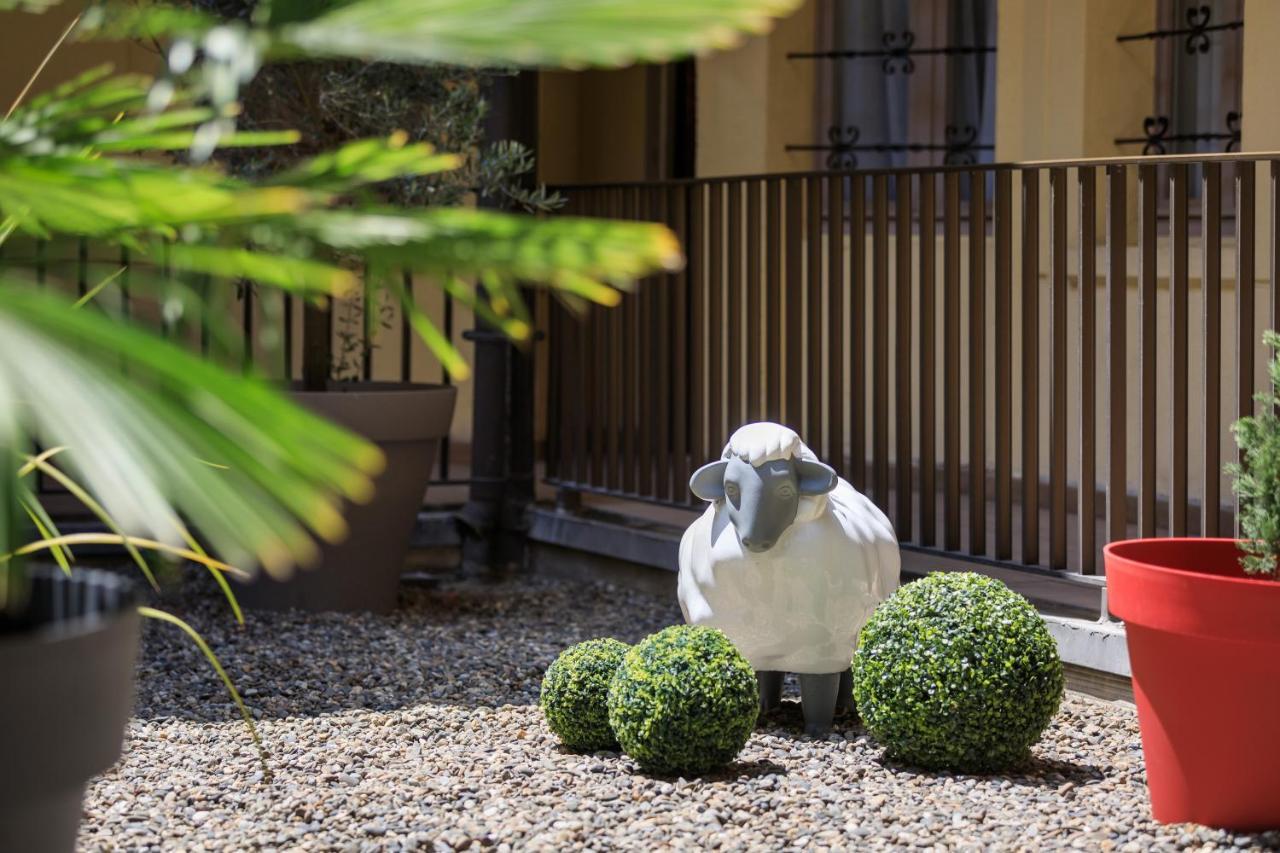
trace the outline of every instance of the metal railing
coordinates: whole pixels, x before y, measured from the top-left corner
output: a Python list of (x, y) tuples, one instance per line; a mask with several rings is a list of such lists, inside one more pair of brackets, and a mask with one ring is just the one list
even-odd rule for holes
[[(117, 248), (96, 246), (87, 240), (35, 240), (13, 237), (0, 252), (0, 269), (25, 276), (42, 286), (67, 288), (70, 295), (94, 293), (83, 310), (106, 310), (148, 327), (229, 368), (247, 371), (280, 383), (298, 382), (306, 375), (330, 376), (335, 349), (346, 349), (344, 378), (352, 379), (449, 384), (450, 379), (433, 357), (418, 357), (427, 353), (401, 311), (373, 306), (380, 318), (371, 341), (359, 316), (343, 321), (344, 312), (366, 310), (360, 299), (333, 302), (327, 311), (309, 310), (301, 299), (247, 282), (212, 282), (206, 277), (186, 275), (180, 285), (205, 300), (206, 312), (176, 316), (165, 309), (165, 286), (134, 287), (147, 276), (155, 283), (169, 277), (162, 257), (141, 259)], [(432, 485), (468, 485), (468, 460), (460, 458), (447, 435), (443, 440)], [(453, 297), (442, 293), (438, 301), (419, 299), (419, 307), (428, 314), (448, 339), (458, 342)], [(41, 478), (41, 491), (61, 491), (60, 487)], [(414, 289), (424, 296), (429, 288), (419, 281)], [(109, 285), (98, 290), (95, 285), (109, 279)]]
[[(1261, 330), (1280, 325), (1276, 267), (1280, 226), (1280, 155), (1196, 155), (853, 172), (776, 174), (661, 182), (562, 187), (571, 214), (664, 222), (680, 237), (689, 258), (684, 271), (646, 281), (616, 309), (593, 309), (581, 320), (558, 308), (549, 316), (546, 478), (558, 487), (681, 507), (696, 504), (686, 485), (692, 469), (716, 457), (735, 426), (762, 418), (792, 425), (816, 453), (888, 512), (904, 545), (955, 556), (1088, 575), (1100, 573), (1102, 543), (1133, 535), (1231, 535), (1235, 514), (1221, 464), (1235, 457), (1228, 425), (1251, 410), (1266, 376)], [(1167, 219), (1157, 206), (1162, 184), (1169, 194)], [(1236, 210), (1224, 212), (1224, 184)]]

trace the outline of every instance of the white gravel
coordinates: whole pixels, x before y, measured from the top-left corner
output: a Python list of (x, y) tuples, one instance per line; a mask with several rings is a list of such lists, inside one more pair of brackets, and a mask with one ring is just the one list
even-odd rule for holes
[(1070, 693), (1030, 765), (1018, 774), (980, 777), (919, 772), (885, 765), (875, 744), (847, 720), (826, 740), (806, 739), (795, 703), (760, 725), (736, 764), (718, 774), (692, 779), (648, 777), (618, 754), (575, 755), (560, 749), (535, 704), (542, 670), (564, 646), (595, 636), (611, 635), (630, 642), (680, 618), (675, 602), (616, 587), (532, 578), (497, 584), (404, 590), (401, 610), (390, 617), (253, 613), (245, 630), (233, 625), (226, 605), (195, 584), (163, 604), (203, 630), (252, 705), (270, 753), (271, 780), (265, 778), (250, 739), (210, 670), (193, 646), (167, 626), (149, 625), (139, 666), (139, 703), (121, 763), (89, 786), (80, 843), (82, 850), (157, 850), (754, 849), (1085, 849), (1137, 851), (1183, 848), (1271, 848), (1280, 836), (1242, 836), (1190, 826), (1161, 827), (1150, 818), (1134, 709)]

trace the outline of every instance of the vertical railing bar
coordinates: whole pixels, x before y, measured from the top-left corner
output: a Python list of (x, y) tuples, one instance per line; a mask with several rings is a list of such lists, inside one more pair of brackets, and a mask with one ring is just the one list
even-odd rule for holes
[(1221, 422), (1221, 165), (1215, 162), (1202, 163), (1201, 212), (1201, 270), (1203, 363), (1203, 440), (1204, 446), (1201, 515), (1201, 536), (1218, 537), (1220, 528)]
[(1005, 168), (994, 173), (995, 205), (994, 217), (995, 265), (995, 325), (994, 329), (995, 433), (994, 451), (995, 531), (994, 556), (1000, 560), (1012, 560), (1012, 403), (1012, 173)]
[[(635, 494), (637, 490), (638, 458), (637, 435), (640, 431), (638, 423), (638, 397), (641, 386), (638, 370), (638, 349), (641, 332), (639, 307), (640, 293), (634, 292), (623, 297), (623, 314), (622, 371), (624, 387), (628, 391), (622, 395), (621, 450), (621, 480), (623, 493)], [(640, 196), (638, 188), (630, 187), (623, 192), (624, 218), (633, 221), (640, 220)], [(693, 254), (689, 260), (690, 271), (699, 261), (699, 255)], [(685, 252), (692, 253), (691, 242), (685, 246)], [(692, 397), (691, 403), (697, 404)]]
[[(442, 302), (443, 306), (442, 333), (447, 341), (454, 342), (454, 298), (446, 293), (443, 297)], [(450, 435), (446, 434), (441, 443), (439, 465), (440, 477), (443, 481), (450, 479), (452, 457), (451, 452), (452, 448)], [(447, 370), (441, 370), (441, 383), (447, 386), (452, 385), (453, 381)], [(410, 380), (412, 377), (412, 369), (410, 369)]]
[(1039, 477), (1040, 409), (1039, 373), (1040, 357), (1039, 307), (1040, 299), (1040, 172), (1034, 168), (1022, 172), (1022, 360), (1022, 508), (1021, 521), (1023, 530), (1021, 562), (1027, 565), (1037, 565), (1040, 561), (1040, 481)]
[(867, 487), (866, 467), (867, 453), (866, 404), (868, 369), (866, 357), (866, 216), (866, 183), (864, 175), (852, 174), (850, 180), (850, 214), (849, 218), (850, 250), (849, 254), (850, 284), (849, 322), (850, 360), (847, 365), (850, 389), (850, 434), (851, 450), (850, 481), (856, 488), (865, 491)]
[(1106, 537), (1108, 541), (1117, 541), (1127, 537), (1127, 378), (1129, 367), (1127, 352), (1127, 296), (1128, 284), (1127, 261), (1127, 178), (1125, 166), (1113, 164), (1107, 167), (1106, 229), (1107, 291), (1106, 341), (1108, 382), (1107, 433)]
[(1079, 555), (1079, 571), (1083, 574), (1096, 574), (1096, 402), (1096, 172), (1093, 167), (1083, 166), (1078, 171), (1078, 269), (1079, 315), (1078, 359), (1080, 381), (1078, 419), (1080, 462), (1077, 490), (1077, 512)]
[(983, 556), (986, 551), (987, 508), (986, 503), (986, 342), (986, 225), (985, 172), (976, 170), (969, 173), (969, 339), (967, 343), (969, 361), (969, 553)]
[(1067, 279), (1067, 220), (1068, 204), (1067, 173), (1065, 168), (1050, 169), (1050, 322), (1051, 366), (1049, 427), (1050, 539), (1049, 567), (1055, 569), (1065, 569), (1067, 561), (1066, 518), (1068, 392), (1067, 379), (1068, 284)]
[(844, 323), (845, 310), (844, 240), (845, 176), (833, 173), (827, 181), (827, 337), (829, 350), (827, 364), (827, 441), (824, 445), (825, 458), (844, 476), (849, 476), (849, 465), (844, 433), (846, 398), (844, 391), (844, 360), (843, 349), (845, 340)]
[[(708, 440), (706, 436), (707, 412), (707, 391), (704, 371), (706, 360), (705, 327), (707, 322), (704, 245), (706, 204), (705, 199), (705, 184), (692, 184), (689, 190), (692, 196), (690, 201), (688, 253), (690, 258), (688, 287), (690, 304), (690, 325), (688, 334), (690, 358), (690, 452), (694, 469), (708, 461)], [(709, 441), (718, 448), (715, 443), (728, 437), (714, 435)], [(711, 322), (717, 322), (713, 316)]]
[(803, 342), (805, 289), (803, 279), (803, 254), (805, 246), (802, 221), (804, 208), (804, 179), (793, 178), (786, 181), (784, 187), (785, 232), (783, 245), (785, 272), (783, 287), (787, 298), (781, 299), (785, 314), (784, 367), (784, 421), (804, 435), (803, 380)]
[(726, 315), (724, 319), (728, 332), (727, 375), (727, 411), (728, 427), (731, 432), (745, 422), (744, 417), (748, 417), (743, 408), (742, 369), (743, 345), (743, 311), (746, 286), (743, 275), (743, 198), (744, 182), (734, 181), (727, 184), (728, 202), (728, 276), (726, 286)]
[[(636, 343), (638, 350), (637, 358), (639, 403), (638, 410), (638, 454), (639, 470), (637, 489), (639, 495), (646, 498), (654, 498), (653, 479), (655, 430), (654, 425), (655, 395), (666, 394), (666, 389), (657, 388), (659, 380), (653, 371), (653, 349), (661, 344), (655, 340), (659, 325), (655, 321), (656, 275), (642, 282), (640, 291), (641, 337)], [(656, 218), (652, 188), (647, 186), (642, 191), (640, 217), (642, 221), (653, 222)], [(703, 253), (700, 245), (695, 248), (700, 257)]]
[(888, 426), (889, 327), (888, 234), (888, 186), (887, 175), (879, 173), (873, 176), (873, 214), (872, 341), (873, 345), (872, 368), (872, 433), (873, 499), (886, 513), (889, 509)]
[(823, 177), (812, 177), (806, 180), (806, 199), (807, 213), (805, 223), (806, 249), (806, 347), (802, 350), (801, 369), (806, 379), (805, 388), (807, 412), (804, 434), (812, 447), (825, 448), (828, 443), (827, 436), (828, 424), (823, 418), (823, 372), (831, 362), (830, 356), (823, 358), (823, 272), (825, 267), (822, 250)]
[(706, 345), (708, 350), (708, 426), (713, 442), (727, 438), (725, 410), (722, 401), (724, 393), (723, 356), (724, 327), (727, 321), (724, 298), (725, 285), (724, 278), (724, 182), (713, 181), (706, 184), (709, 195), (708, 216), (708, 254), (707, 258), (708, 284), (708, 324)]
[(1148, 538), (1156, 535), (1156, 494), (1157, 381), (1156, 376), (1158, 275), (1157, 256), (1157, 176), (1156, 166), (1139, 166), (1139, 331), (1140, 365), (1139, 377), (1140, 393), (1140, 458), (1138, 514), (1139, 537)]
[[(412, 331), (407, 312), (403, 308), (400, 312), (401, 321), (400, 336), (401, 349), (400, 370), (400, 377), (402, 382), (411, 382), (412, 364)], [(402, 286), (406, 302), (413, 303), (414, 299), (413, 275), (411, 269), (405, 267), (402, 271)]]
[(1270, 306), (1271, 314), (1268, 328), (1280, 332), (1280, 160), (1270, 160), (1270, 170), (1269, 219), (1271, 230), (1269, 237), (1270, 258), (1269, 269)]
[(919, 317), (920, 357), (918, 362), (920, 427), (919, 433), (920, 499), (920, 530), (916, 538), (922, 545), (931, 546), (936, 542), (936, 510), (937, 502), (936, 479), (936, 282), (936, 175), (922, 172), (920, 179), (919, 224)]
[(746, 421), (762, 419), (766, 416), (762, 391), (763, 353), (759, 331), (762, 317), (761, 234), (763, 226), (763, 211), (761, 202), (762, 182), (755, 180), (748, 180), (743, 183), (743, 190), (746, 195), (746, 233), (745, 237), (746, 257), (746, 327), (744, 337), (746, 356)]
[(1189, 215), (1188, 170), (1185, 164), (1178, 163), (1169, 166), (1170, 180), (1170, 346), (1171, 407), (1169, 529), (1171, 536), (1184, 536), (1187, 532), (1188, 498), (1188, 393), (1187, 385), (1189, 369), (1189, 242), (1190, 230)]
[[(1237, 310), (1236, 336), (1237, 342), (1237, 417), (1244, 418), (1254, 413), (1254, 348), (1256, 344), (1255, 319), (1256, 303), (1255, 288), (1255, 210), (1256, 162), (1242, 161), (1235, 164), (1236, 191), (1236, 288)], [(1235, 535), (1239, 537), (1239, 505), (1237, 499), (1235, 517)], [(1240, 461), (1238, 450), (1234, 459)]]
[(896, 389), (894, 406), (895, 422), (894, 458), (896, 479), (895, 490), (896, 496), (895, 531), (901, 542), (914, 540), (912, 509), (913, 505), (912, 484), (913, 449), (912, 444), (912, 253), (912, 175), (904, 172), (895, 175), (895, 209), (896, 291), (894, 300), (895, 340), (894, 376)]
[[(673, 378), (672, 417), (673, 494), (677, 503), (690, 503), (694, 498), (687, 486), (691, 471), (687, 445), (689, 432), (688, 403), (688, 273), (686, 267), (674, 276), (672, 339), (672, 374)], [(675, 232), (682, 246), (687, 244), (688, 226), (687, 186), (679, 185), (669, 191), (669, 203)], [(616, 452), (616, 428), (618, 421), (614, 418), (615, 429), (611, 436), (611, 453)], [(617, 386), (619, 392), (626, 393), (626, 387), (619, 382)]]
[(766, 238), (765, 325), (766, 331), (763, 355), (766, 365), (766, 419), (776, 422), (782, 420), (782, 374), (781, 369), (783, 324), (781, 236), (781, 179), (771, 178), (766, 181)]
[[(623, 398), (631, 393), (631, 388), (626, 384), (622, 364), (623, 328), (623, 309), (627, 301), (624, 295), (621, 304), (608, 311), (606, 318), (608, 334), (602, 355), (607, 363), (607, 380), (609, 400), (605, 422), (606, 438), (604, 484), (607, 489), (617, 492), (622, 490), (622, 464), (620, 447), (621, 435), (625, 428), (623, 424)], [(624, 216), (623, 189), (607, 190), (605, 215), (611, 219), (620, 219)], [(683, 236), (677, 233), (677, 237), (683, 246)], [(673, 331), (678, 335), (679, 328)]]
[[(671, 304), (673, 275), (663, 274), (656, 277), (653, 283), (655, 292), (650, 369), (654, 392), (652, 411), (652, 424), (655, 455), (654, 466), (655, 497), (660, 501), (670, 501), (672, 493), (672, 469), (670, 431), (670, 377), (671, 355), (668, 330), (673, 322)], [(667, 206), (667, 194), (665, 188), (656, 185), (651, 191), (654, 220), (670, 227), (671, 220)], [(684, 492), (684, 484), (680, 484), (680, 495)], [(713, 329), (721, 324), (717, 322), (712, 324)], [(712, 338), (718, 345), (718, 337)]]
[(947, 172), (944, 176), (944, 350), (943, 358), (945, 499), (944, 549), (958, 552), (961, 547), (961, 509), (960, 352), (961, 285), (960, 266), (960, 208), (959, 173)]

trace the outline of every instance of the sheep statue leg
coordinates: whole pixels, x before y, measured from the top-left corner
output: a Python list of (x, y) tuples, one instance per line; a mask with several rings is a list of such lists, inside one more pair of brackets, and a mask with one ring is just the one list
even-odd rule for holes
[(758, 683), (761, 713), (769, 713), (780, 707), (784, 673), (780, 671), (756, 671), (755, 673)]
[(841, 681), (841, 673), (828, 674), (799, 674), (802, 710), (805, 722), (805, 733), (812, 736), (822, 736), (830, 731), (837, 703), (837, 696)]
[(841, 673), (836, 702), (836, 714), (844, 714), (853, 710), (852, 686), (852, 668)]

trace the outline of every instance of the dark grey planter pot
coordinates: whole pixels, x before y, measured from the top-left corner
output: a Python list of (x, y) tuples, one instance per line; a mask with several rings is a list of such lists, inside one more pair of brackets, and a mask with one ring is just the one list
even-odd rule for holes
[(368, 504), (347, 505), (345, 513), (350, 535), (340, 543), (322, 545), (318, 564), (295, 572), (289, 580), (279, 582), (260, 573), (252, 582), (237, 584), (236, 594), (245, 606), (262, 609), (299, 609), (313, 611), (370, 611), (384, 613), (393, 609), (415, 521), (426, 490), (441, 439), (448, 435), (456, 398), (456, 389), (446, 386), (367, 382), (346, 384), (337, 382), (324, 392), (295, 391), (293, 397), (304, 406), (376, 443), (386, 455), (387, 468), (375, 481), (375, 495)]
[(33, 853), (74, 850), (87, 780), (111, 767), (121, 754), (124, 727), (132, 711), (134, 675), (139, 639), (139, 621), (133, 587), (126, 579), (107, 572), (78, 569), (69, 578), (56, 569), (32, 569), (31, 599), (22, 613), (0, 617), (0, 769), (0, 850)]

